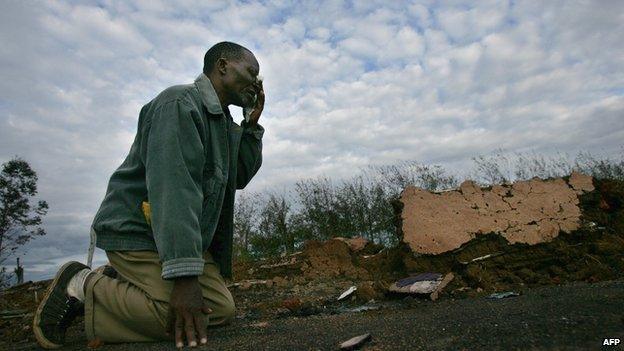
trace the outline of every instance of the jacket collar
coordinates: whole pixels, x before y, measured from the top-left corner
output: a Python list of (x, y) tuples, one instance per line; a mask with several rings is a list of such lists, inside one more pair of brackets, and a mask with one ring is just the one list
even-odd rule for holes
[(221, 107), (220, 101), (212, 84), (209, 78), (202, 72), (196, 79), (195, 83), (200, 93), (203, 104), (205, 105), (208, 111), (212, 114), (220, 115), (224, 113), (223, 109)]

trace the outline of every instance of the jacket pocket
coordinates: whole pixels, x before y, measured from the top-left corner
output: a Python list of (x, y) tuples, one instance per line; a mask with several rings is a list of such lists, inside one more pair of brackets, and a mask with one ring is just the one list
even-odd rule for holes
[(212, 236), (217, 224), (224, 192), (225, 184), (225, 180), (219, 168), (216, 171), (206, 173), (208, 177), (204, 194), (201, 221), (202, 233), (207, 236)]

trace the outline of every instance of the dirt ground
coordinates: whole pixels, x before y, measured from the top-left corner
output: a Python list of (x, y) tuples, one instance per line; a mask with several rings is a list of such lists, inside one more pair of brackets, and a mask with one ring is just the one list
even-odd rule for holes
[[(270, 319), (239, 318), (230, 326), (215, 329), (211, 331), (209, 345), (198, 349), (208, 350), (336, 350), (340, 342), (360, 334), (371, 333), (373, 339), (364, 345), (364, 350), (591, 350), (600, 349), (605, 338), (618, 338), (624, 341), (624, 280), (594, 283), (577, 283), (520, 290), (520, 296), (497, 300), (484, 297), (473, 297), (461, 299), (446, 298), (434, 302), (426, 300), (410, 298), (386, 301), (376, 310), (362, 312), (324, 313), (300, 318), (291, 314)], [(173, 344), (168, 342), (148, 344), (132, 344), (104, 345), (99, 350), (163, 350), (174, 349)], [(81, 322), (69, 331), (67, 350), (84, 350), (87, 342), (80, 328)], [(26, 350), (37, 349), (32, 340), (24, 342), (4, 343), (0, 348), (5, 349)], [(611, 350), (624, 349), (620, 347), (604, 347)]]

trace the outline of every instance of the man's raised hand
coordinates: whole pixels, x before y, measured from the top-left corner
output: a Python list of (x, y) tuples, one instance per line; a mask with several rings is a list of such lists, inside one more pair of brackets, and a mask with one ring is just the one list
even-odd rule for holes
[(250, 115), (250, 119), (249, 124), (254, 125), (259, 122), (258, 121), (263, 111), (265, 100), (265, 95), (263, 87), (263, 82), (259, 80), (258, 86), (259, 90), (257, 93), (257, 99), (252, 111)]

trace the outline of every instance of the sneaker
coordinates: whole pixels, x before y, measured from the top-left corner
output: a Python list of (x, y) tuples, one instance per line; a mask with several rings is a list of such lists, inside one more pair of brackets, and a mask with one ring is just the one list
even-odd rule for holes
[(62, 266), (51, 283), (34, 316), (33, 325), (33, 330), (36, 338), (40, 346), (47, 349), (61, 348), (65, 340), (65, 333), (67, 329), (76, 317), (84, 314), (84, 304), (75, 298), (67, 296), (67, 287), (70, 280), (80, 271), (89, 267), (79, 262), (71, 261)]

